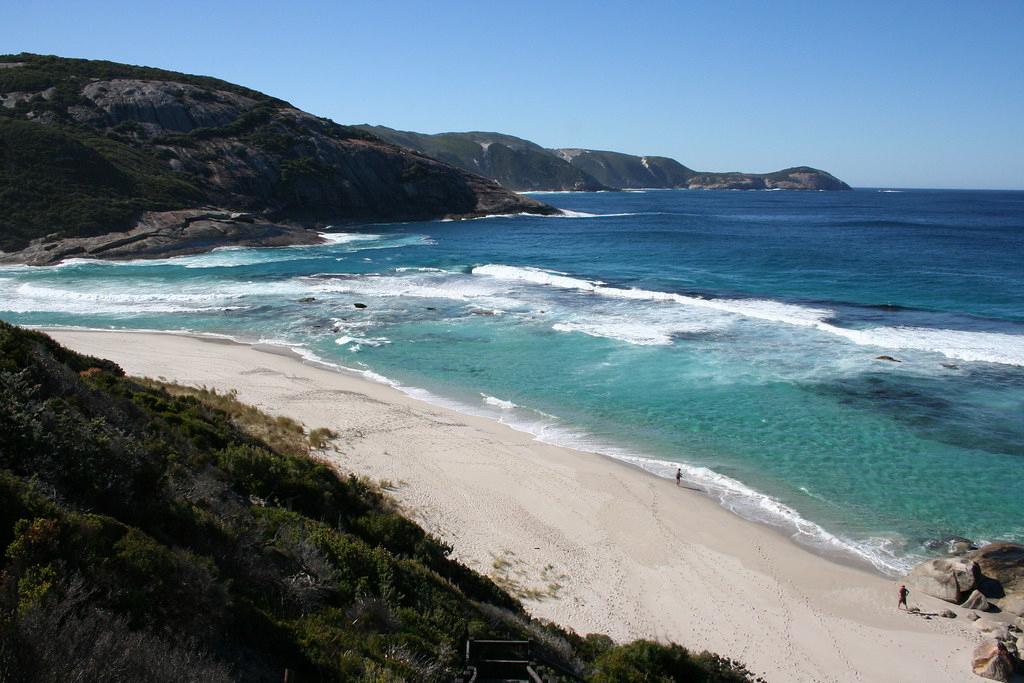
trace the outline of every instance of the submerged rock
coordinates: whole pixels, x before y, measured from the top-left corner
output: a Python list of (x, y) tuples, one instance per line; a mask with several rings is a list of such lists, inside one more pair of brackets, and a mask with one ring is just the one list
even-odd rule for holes
[(1005, 645), (997, 640), (985, 640), (976, 647), (972, 655), (972, 670), (976, 675), (996, 681), (1009, 682), (1013, 673), (1014, 663)]
[(969, 592), (976, 588), (979, 574), (978, 565), (969, 559), (961, 558), (944, 558), (925, 561), (914, 567), (907, 578), (917, 589), (926, 594), (946, 601), (959, 604)]
[(900, 363), (903, 362), (891, 356), (887, 355), (881, 355), (874, 358), (877, 360), (887, 361), (890, 362)]
[(961, 555), (972, 550), (976, 550), (978, 546), (968, 538), (953, 535), (940, 538), (930, 539), (924, 542), (924, 546), (929, 550), (934, 551), (943, 551), (953, 555)]

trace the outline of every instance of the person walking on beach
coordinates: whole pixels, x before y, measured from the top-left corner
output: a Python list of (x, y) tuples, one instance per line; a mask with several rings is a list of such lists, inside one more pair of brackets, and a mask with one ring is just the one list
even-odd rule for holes
[(909, 594), (909, 590), (905, 587), (907, 586), (901, 584), (898, 593), (899, 595), (898, 610), (901, 606), (904, 610), (908, 610), (907, 602), (907, 598)]
[(681, 468), (677, 467), (677, 472), (676, 470), (675, 478), (677, 486), (681, 486), (681, 476), (682, 478)]

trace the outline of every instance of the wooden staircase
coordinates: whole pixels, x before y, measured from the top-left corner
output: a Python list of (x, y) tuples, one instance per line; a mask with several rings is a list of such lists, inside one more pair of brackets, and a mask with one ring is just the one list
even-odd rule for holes
[(466, 641), (465, 659), (466, 665), (464, 671), (454, 679), (454, 683), (549, 683), (549, 679), (543, 675), (544, 670), (532, 657), (532, 643), (528, 640), (480, 640), (470, 639)]

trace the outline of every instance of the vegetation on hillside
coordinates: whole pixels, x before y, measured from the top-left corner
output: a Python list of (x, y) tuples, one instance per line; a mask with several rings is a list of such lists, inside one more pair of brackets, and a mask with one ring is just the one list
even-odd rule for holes
[(388, 144), (364, 131), (302, 112), (275, 98), (216, 79), (109, 62), (22, 54), (0, 56), (0, 207), (0, 251), (19, 251), (35, 239), (88, 238), (137, 226), (142, 213), (213, 207), (225, 212), (258, 213), (274, 222), (296, 222), (310, 226), (353, 221), (422, 220), (445, 216), (527, 211), (550, 213), (555, 209), (505, 191), (490, 181)]
[(487, 578), (448, 558), (451, 549), (399, 514), (379, 489), (353, 476), (341, 476), (309, 455), (335, 436), (263, 414), (238, 402), (234, 395), (127, 378), (114, 363), (69, 352), (47, 336), (0, 324), (0, 682), (72, 681), (280, 681), (287, 668), (293, 681), (446, 681), (461, 668), (460, 649), (466, 636), (531, 638), (554, 680), (635, 681), (749, 681), (744, 667), (711, 654), (693, 655), (679, 646), (642, 642), (616, 646), (605, 636), (580, 636), (529, 618), (519, 603)]
[(532, 142), (506, 134), (487, 132), (474, 132), (425, 134), (364, 124), (358, 128), (387, 141), (419, 152), (471, 172), (481, 174), (495, 180), (505, 187), (518, 191), (541, 190), (580, 190), (593, 191), (610, 189), (590, 175), (574, 167), (548, 150)]

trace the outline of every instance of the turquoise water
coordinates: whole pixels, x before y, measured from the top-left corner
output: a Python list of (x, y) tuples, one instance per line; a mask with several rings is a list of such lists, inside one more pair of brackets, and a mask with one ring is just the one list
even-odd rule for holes
[(21, 324), (196, 331), (287, 344), (309, 357), (365, 372), (423, 397), (502, 420), (548, 441), (604, 452), (670, 477), (680, 462), (689, 481), (740, 514), (779, 527), (815, 549), (861, 559), (886, 572), (898, 572), (944, 537), (1024, 539), (1024, 192), (860, 191), (847, 193), (647, 191), (540, 195), (573, 213), (566, 218), (514, 217), (347, 228), (319, 247), (221, 250), (200, 256), (122, 263), (73, 260), (52, 268), (0, 268), (0, 317)]

